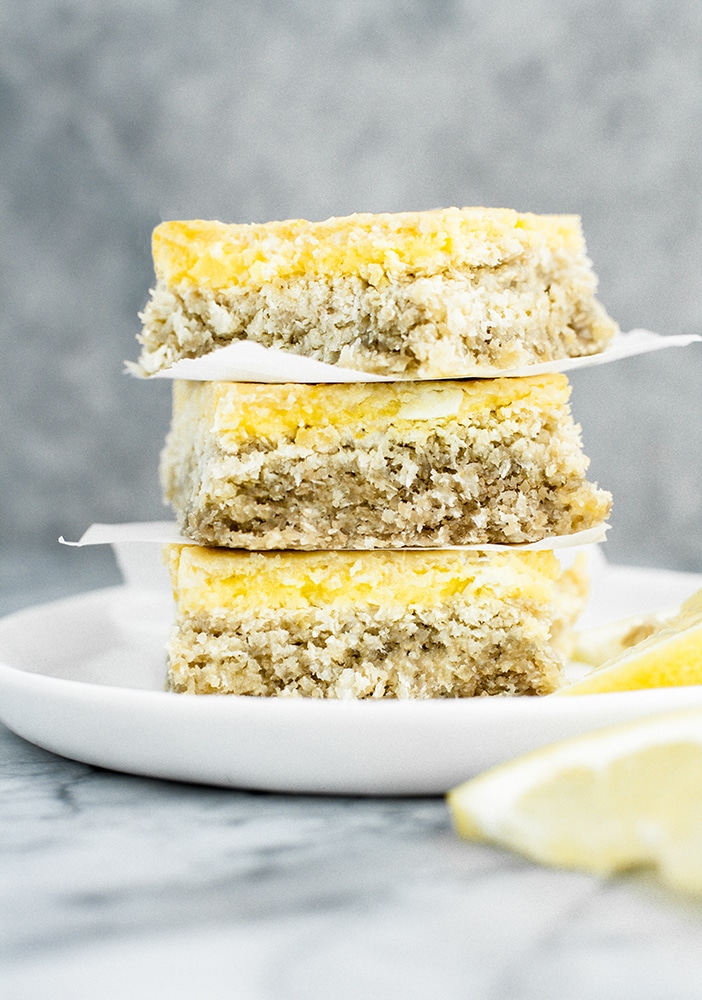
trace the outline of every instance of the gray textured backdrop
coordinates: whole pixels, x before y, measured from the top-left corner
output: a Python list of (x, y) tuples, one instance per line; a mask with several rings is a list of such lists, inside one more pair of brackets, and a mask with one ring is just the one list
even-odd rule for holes
[[(107, 554), (55, 551), (57, 534), (77, 535), (92, 521), (163, 517), (155, 468), (169, 415), (168, 385), (140, 383), (121, 374), (122, 360), (136, 357), (137, 316), (152, 280), (149, 243), (152, 227), (166, 217), (215, 217), (234, 222), (475, 203), (582, 215), (591, 257), (600, 276), (600, 297), (624, 329), (641, 324), (665, 333), (702, 332), (702, 5), (696, 0), (519, 0), (386, 0), (240, 0), (30, 0), (8, 0), (0, 10), (0, 262), (2, 362), (1, 528), (0, 575), (6, 606), (20, 602), (43, 560), (66, 589), (111, 577)], [(615, 561), (702, 570), (702, 347), (695, 346), (579, 374), (574, 380), (574, 402), (596, 478), (616, 495), (609, 554)]]

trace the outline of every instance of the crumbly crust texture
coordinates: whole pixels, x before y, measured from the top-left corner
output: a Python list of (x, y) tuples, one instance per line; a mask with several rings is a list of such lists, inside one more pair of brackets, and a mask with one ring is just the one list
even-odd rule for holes
[[(425, 420), (388, 420), (364, 427), (363, 414), (337, 426), (321, 417), (283, 433), (238, 434), (218, 427), (220, 411), (229, 398), (256, 393), (251, 387), (202, 383), (174, 383), (174, 418), (160, 464), (165, 499), (173, 506), (184, 534), (201, 544), (250, 549), (420, 547), (528, 542), (587, 529), (606, 520), (612, 497), (585, 478), (588, 462), (567, 404), (567, 383), (564, 376), (545, 376), (538, 380), (512, 379), (492, 384), (507, 384), (514, 395), (463, 414)], [(294, 410), (294, 397), (329, 395), (331, 411), (359, 389), (355, 387), (284, 387), (266, 387)], [(445, 390), (469, 398), (481, 388), (475, 383), (445, 383)], [(368, 386), (367, 408), (372, 411), (374, 395), (385, 400), (391, 388)], [(561, 389), (544, 394), (526, 392), (526, 383)], [(423, 386), (402, 389), (422, 404)]]
[(378, 608), (279, 610), (250, 612), (236, 617), (223, 613), (181, 618), (169, 641), (168, 688), (176, 692), (323, 698), (442, 698), (500, 694), (515, 695), (551, 693), (558, 686), (562, 664), (548, 642), (548, 624), (519, 608), (498, 606), (480, 609), (457, 602), (440, 608)]
[(383, 216), (360, 216), (319, 224), (298, 222), (249, 227), (207, 223), (166, 223), (154, 233), (154, 256), (159, 279), (143, 314), (140, 365), (146, 375), (171, 366), (176, 360), (201, 356), (241, 338), (360, 371), (407, 378), (443, 378), (597, 353), (604, 349), (617, 328), (594, 297), (596, 282), (576, 217), (520, 215), (509, 210), (453, 209), (441, 212)]

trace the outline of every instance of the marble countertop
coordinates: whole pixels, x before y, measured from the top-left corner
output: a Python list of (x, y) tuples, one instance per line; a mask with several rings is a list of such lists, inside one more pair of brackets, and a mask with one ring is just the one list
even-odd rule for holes
[(545, 869), (490, 847), (465, 844), (454, 835), (443, 799), (328, 798), (240, 792), (133, 777), (58, 758), (0, 727), (0, 832), (3, 862), (0, 872), (0, 995), (9, 1000), (102, 1000), (149, 997), (255, 1000), (356, 1000), (360, 997), (510, 1000), (558, 1000), (596, 997), (600, 1000), (684, 1000), (702, 997), (702, 903), (670, 894), (644, 874), (606, 880)]

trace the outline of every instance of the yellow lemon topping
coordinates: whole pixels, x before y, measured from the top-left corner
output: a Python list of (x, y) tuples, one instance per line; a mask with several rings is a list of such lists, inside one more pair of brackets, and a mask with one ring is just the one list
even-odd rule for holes
[(360, 552), (347, 551), (251, 552), (176, 545), (168, 547), (168, 557), (173, 588), (179, 611), (187, 613), (208, 612), (224, 608), (242, 610), (265, 608), (343, 607), (361, 603), (395, 606), (404, 610), (410, 605), (437, 606), (453, 598), (472, 602), (494, 596), (547, 604), (552, 600), (554, 582), (560, 574), (560, 565), (551, 551), (493, 552), (488, 560), (478, 552), (447, 550), (395, 550)]
[(358, 436), (392, 426), (405, 427), (414, 423), (440, 425), (452, 420), (465, 421), (483, 412), (486, 421), (497, 413), (503, 421), (518, 419), (530, 410), (535, 413), (550, 412), (567, 406), (571, 388), (565, 375), (556, 374), (521, 378), (439, 382), (359, 383), (320, 385), (289, 384), (281, 385), (217, 382), (190, 384), (176, 383), (174, 390), (176, 407), (192, 406), (192, 397), (197, 395), (197, 411), (213, 430), (237, 441), (260, 438), (298, 440), (305, 430), (329, 428), (352, 428)]
[(152, 248), (157, 277), (173, 286), (184, 283), (214, 290), (239, 286), (253, 288), (303, 275), (324, 278), (355, 275), (376, 286), (406, 275), (420, 276), (463, 267), (493, 267), (531, 252), (567, 250), (581, 252), (584, 245), (578, 216), (520, 214), (510, 209), (450, 208), (430, 211), (389, 214), (360, 214), (314, 222), (299, 219), (256, 224), (227, 224), (216, 221), (194, 220), (164, 222), (154, 230)]

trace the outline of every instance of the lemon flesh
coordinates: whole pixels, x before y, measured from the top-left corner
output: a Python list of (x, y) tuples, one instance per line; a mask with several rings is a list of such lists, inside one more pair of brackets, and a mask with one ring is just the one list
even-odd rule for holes
[(636, 690), (641, 689), (702, 684), (702, 591), (698, 591), (684, 603), (676, 616), (654, 628), (652, 634), (620, 653), (584, 677), (562, 687), (554, 696), (587, 694)]
[(518, 852), (541, 863), (606, 875), (632, 867), (653, 866), (669, 886), (702, 895), (702, 709), (663, 715), (593, 733), (547, 747), (492, 770), (450, 791), (447, 800), (457, 832), (466, 839), (492, 842)]

